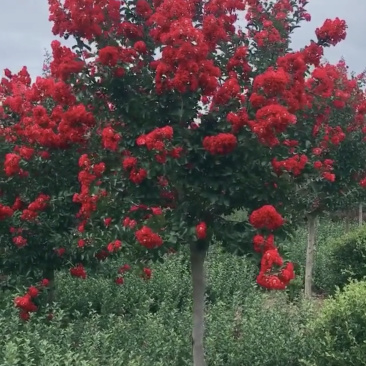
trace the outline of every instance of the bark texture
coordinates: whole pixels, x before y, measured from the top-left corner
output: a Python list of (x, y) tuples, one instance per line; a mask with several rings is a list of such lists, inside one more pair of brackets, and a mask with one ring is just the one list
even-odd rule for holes
[(203, 250), (197, 247), (196, 243), (193, 243), (190, 247), (191, 270), (193, 289), (193, 321), (192, 340), (193, 362), (193, 366), (206, 366), (204, 350), (204, 324), (205, 302), (205, 278), (204, 263), (206, 255), (206, 250)]

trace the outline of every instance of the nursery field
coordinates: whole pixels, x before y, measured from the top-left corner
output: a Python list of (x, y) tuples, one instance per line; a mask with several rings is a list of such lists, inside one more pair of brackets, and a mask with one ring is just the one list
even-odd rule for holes
[(4, 69), (0, 82), (0, 366), (366, 366), (366, 225), (362, 225), (366, 188), (366, 72), (354, 73), (343, 58), (329, 63), (327, 49), (344, 41), (352, 25), (338, 17), (315, 24), (305, 43), (294, 47), (293, 34), (312, 18), (306, 0), (46, 0), (52, 33), (41, 76), (34, 78), (25, 66), (18, 70)]
[[(314, 298), (310, 301), (303, 300), (303, 266), (305, 262), (306, 236), (305, 228), (298, 230), (292, 239), (279, 246), (296, 265), (297, 278), (286, 291), (267, 292), (254, 284), (258, 269), (256, 263), (249, 258), (236, 256), (224, 252), (219, 244), (213, 246), (209, 253), (206, 264), (208, 284), (206, 295), (206, 335), (205, 344), (208, 366), (281, 366), (366, 365), (365, 355), (366, 303), (366, 282), (352, 283), (334, 294), (335, 286), (344, 281), (344, 271), (351, 278), (363, 274), (352, 272), (352, 266), (345, 268), (334, 266), (334, 242), (340, 239), (345, 230), (345, 225), (325, 220), (319, 222), (318, 237), (318, 249), (315, 257)], [(0, 365), (60, 366), (65, 365), (128, 365), (132, 366), (169, 365), (176, 366), (191, 365), (191, 283), (189, 263), (183, 249), (180, 253), (168, 255), (163, 263), (151, 264), (152, 274), (151, 279), (147, 281), (126, 272), (123, 284), (116, 284), (108, 274), (113, 267), (124, 264), (111, 260), (105, 261), (97, 276), (92, 274), (85, 279), (71, 277), (68, 272), (58, 272), (56, 278), (55, 304), (41, 315), (37, 313), (26, 323), (19, 319), (17, 310), (13, 306), (14, 296), (23, 292), (24, 288), (6, 290), (2, 293), (0, 309)], [(366, 230), (352, 227), (349, 236), (358, 235), (357, 245), (363, 244), (366, 252)], [(331, 271), (338, 267), (340, 277)]]

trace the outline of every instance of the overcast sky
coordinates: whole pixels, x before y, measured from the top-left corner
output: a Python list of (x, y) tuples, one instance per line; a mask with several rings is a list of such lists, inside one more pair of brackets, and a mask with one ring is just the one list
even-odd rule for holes
[[(29, 71), (33, 77), (40, 75), (44, 58), (44, 48), (50, 48), (50, 42), (55, 38), (51, 31), (51, 25), (48, 21), (48, 0), (0, 0), (0, 73), (5, 68), (9, 68), (14, 72), (18, 71), (23, 65), (27, 66)], [(311, 0), (308, 9), (312, 16), (312, 21), (308, 23), (303, 23), (302, 28), (298, 29), (293, 38), (293, 47), (297, 49), (308, 43), (310, 39), (315, 39), (314, 31), (327, 18), (339, 17), (346, 20), (349, 27), (346, 41), (333, 48), (327, 50), (326, 57), (330, 62), (337, 62), (343, 55), (352, 71), (361, 72), (366, 68), (366, 24), (365, 20), (366, 8), (366, 0)]]

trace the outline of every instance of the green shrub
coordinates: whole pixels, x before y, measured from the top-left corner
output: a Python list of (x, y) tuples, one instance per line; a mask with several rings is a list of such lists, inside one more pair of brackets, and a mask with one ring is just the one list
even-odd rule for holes
[[(184, 255), (178, 254), (167, 256), (163, 263), (154, 263), (149, 264), (153, 271), (152, 280), (144, 281), (134, 273), (126, 272), (124, 285), (119, 286), (114, 283), (114, 278), (110, 273), (117, 273), (116, 269), (122, 264), (115, 261), (111, 261), (105, 265), (105, 271), (110, 276), (100, 276), (94, 277), (92, 273), (86, 280), (71, 277), (67, 272), (58, 273), (56, 280), (57, 284), (56, 299), (59, 306), (70, 313), (77, 311), (83, 314), (88, 314), (91, 309), (101, 315), (115, 314), (120, 315), (135, 315), (137, 311), (156, 312), (164, 304), (169, 304), (172, 310), (178, 310), (191, 305), (191, 281), (189, 263)], [(231, 301), (235, 293), (243, 298), (255, 289), (255, 266), (244, 257), (238, 257), (222, 252), (218, 245), (210, 249), (206, 263), (208, 280), (207, 287), (207, 299), (210, 304), (220, 300)], [(146, 309), (141, 308), (146, 305)]]
[[(71, 278), (68, 273), (58, 274), (57, 304), (53, 306), (54, 317), (53, 321), (46, 321), (44, 316), (35, 316), (26, 324), (19, 321), (17, 313), (10, 301), (7, 307), (0, 310), (0, 366), (11, 365), (49, 366), (56, 365), (79, 365), (182, 366), (191, 365), (191, 285), (188, 265), (180, 254), (169, 256), (164, 263), (154, 263), (151, 281), (145, 281), (131, 274), (126, 276), (125, 284), (121, 286), (114, 284), (113, 278), (101, 277), (83, 280)], [(248, 259), (224, 253), (218, 247), (211, 249), (207, 264), (208, 283), (205, 345), (209, 366), (297, 366), (309, 351), (305, 336), (307, 320), (313, 316), (311, 309), (301, 302), (295, 305), (289, 304), (285, 293), (266, 293), (256, 287), (254, 280), (256, 269)], [(113, 268), (116, 263), (106, 263), (106, 271)]]
[(347, 365), (362, 366), (366, 364), (366, 282), (354, 282), (346, 286), (343, 292), (338, 290), (333, 298), (325, 300), (317, 318), (312, 322), (310, 338), (313, 340), (313, 351), (308, 360), (309, 365), (324, 366), (343, 366)]
[(366, 226), (359, 228), (338, 237), (330, 239), (326, 245), (327, 251), (323, 256), (323, 262), (317, 264), (322, 267), (321, 278), (324, 287), (329, 292), (334, 292), (336, 287), (343, 287), (351, 280), (362, 280), (366, 275)]
[[(351, 230), (349, 234), (344, 235), (345, 230), (344, 223), (333, 222), (326, 217), (319, 219), (316, 232), (316, 249), (314, 257), (314, 267), (313, 284), (316, 291), (323, 293), (333, 293), (336, 286), (346, 283), (349, 276), (346, 272), (345, 263), (341, 263), (339, 259), (342, 259), (342, 253), (333, 256), (335, 249), (343, 241), (345, 237), (352, 236), (354, 232), (360, 229), (355, 225), (350, 226)], [(307, 231), (305, 225), (296, 231), (295, 235), (281, 244), (286, 253), (286, 258), (292, 261), (296, 264), (296, 271), (297, 279), (289, 286), (292, 293), (292, 297), (296, 294), (300, 294), (303, 289), (303, 283), (305, 270), (307, 239)], [(340, 275), (340, 268), (344, 269), (344, 275)]]
[(287, 297), (285, 293), (261, 293), (256, 292), (245, 300), (240, 298), (233, 307), (229, 307), (224, 303), (219, 303), (209, 308), (207, 315), (207, 326), (206, 349), (210, 360), (209, 365), (246, 366), (295, 366), (302, 365), (301, 361), (309, 351), (305, 335), (307, 321), (313, 316), (312, 307), (304, 302), (300, 302), (295, 305), (287, 302)]
[[(145, 304), (136, 304), (136, 314), (132, 317), (109, 315), (100, 315), (90, 312), (87, 317), (74, 312), (72, 321), (61, 309), (54, 308), (55, 317), (51, 322), (35, 317), (27, 324), (20, 323), (14, 310), (11, 316), (5, 316), (0, 312), (0, 366), (21, 365), (39, 366), (94, 365), (182, 366), (191, 365), (191, 311), (189, 307), (174, 311), (166, 302), (153, 315)], [(209, 366), (300, 366), (300, 361), (309, 351), (304, 336), (307, 319), (310, 315), (306, 308), (287, 304), (284, 294), (269, 295), (258, 292), (254, 292), (245, 299), (236, 296), (233, 300), (225, 302), (220, 301), (208, 306), (205, 343)]]

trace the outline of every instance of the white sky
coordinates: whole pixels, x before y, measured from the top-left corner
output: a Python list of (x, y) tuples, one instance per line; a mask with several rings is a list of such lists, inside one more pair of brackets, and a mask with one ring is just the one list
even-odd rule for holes
[[(55, 38), (51, 32), (51, 25), (48, 21), (48, 0), (0, 0), (0, 74), (4, 68), (8, 68), (15, 72), (25, 65), (33, 77), (40, 75), (44, 58), (44, 48), (50, 48), (50, 42)], [(331, 62), (336, 62), (343, 56), (352, 71), (361, 72), (366, 68), (366, 0), (311, 0), (308, 9), (312, 16), (312, 21), (308, 23), (303, 23), (301, 28), (297, 30), (293, 38), (293, 48), (297, 49), (302, 47), (315, 37), (314, 31), (327, 18), (339, 17), (346, 20), (349, 26), (347, 39), (334, 48), (328, 49), (325, 56)]]

